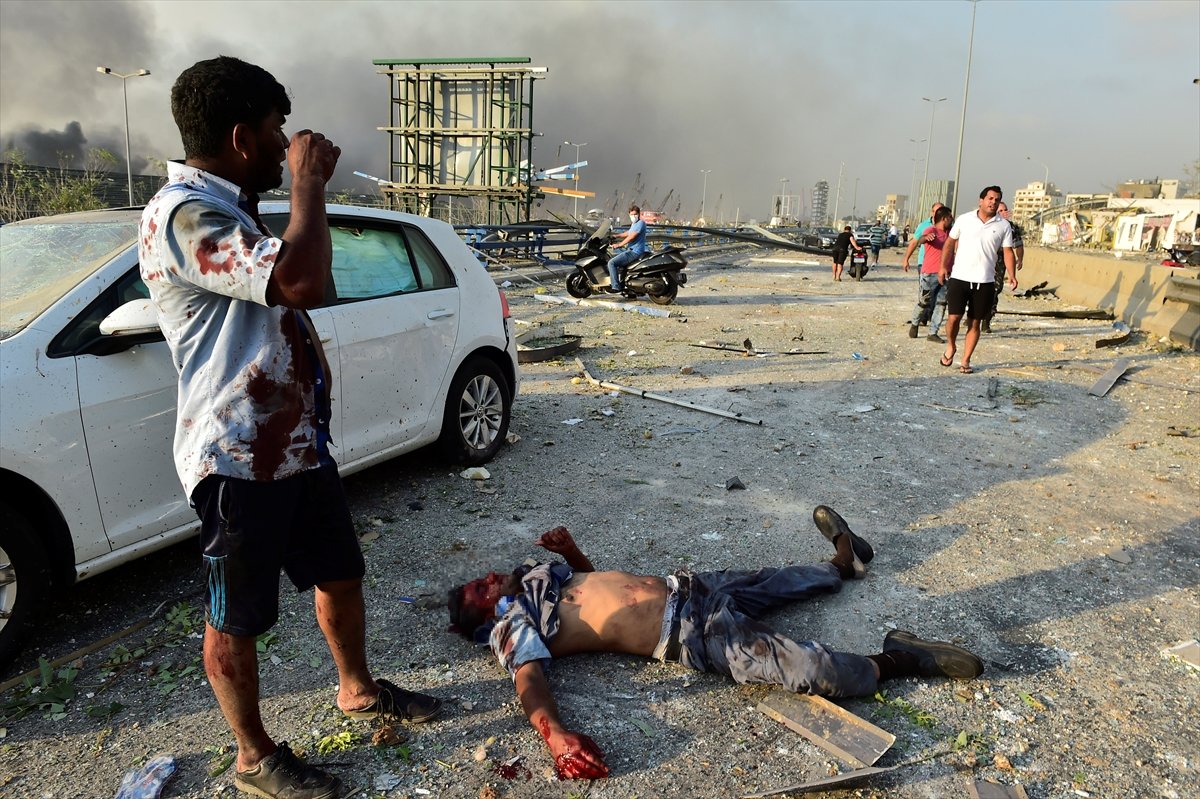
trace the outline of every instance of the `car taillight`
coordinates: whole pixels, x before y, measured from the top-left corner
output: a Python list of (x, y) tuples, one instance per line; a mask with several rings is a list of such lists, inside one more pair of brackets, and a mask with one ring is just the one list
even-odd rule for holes
[(507, 319), (511, 317), (511, 314), (508, 301), (505, 293), (503, 290), (499, 290), (502, 312), (502, 318)]

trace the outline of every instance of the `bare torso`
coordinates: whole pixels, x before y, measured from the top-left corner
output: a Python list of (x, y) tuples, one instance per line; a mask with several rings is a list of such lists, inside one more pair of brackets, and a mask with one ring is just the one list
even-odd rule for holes
[(669, 591), (664, 578), (611, 571), (598, 572), (578, 572), (563, 585), (559, 605), (560, 628), (549, 647), (552, 656), (559, 657), (580, 652), (601, 651), (651, 656), (659, 640), (666, 601)]

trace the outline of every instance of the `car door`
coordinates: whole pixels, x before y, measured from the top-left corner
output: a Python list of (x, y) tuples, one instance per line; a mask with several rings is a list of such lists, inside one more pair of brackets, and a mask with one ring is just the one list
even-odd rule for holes
[(342, 436), (334, 456), (344, 465), (381, 455), (417, 441), (424, 444), (440, 430), (442, 411), (438, 398), (452, 360), (459, 327), (459, 290), (451, 271), (432, 243), (416, 227), (398, 222), (342, 216), (330, 220), (336, 302), (331, 308), (338, 335), (336, 368), (340, 375), (341, 395), (335, 395), (333, 405), (342, 415)]
[[(131, 250), (126, 257), (132, 262), (117, 279), (58, 339), (75, 342), (80, 408), (96, 492), (109, 544), (115, 549), (135, 544), (198, 521), (180, 484), (172, 453), (177, 409), (178, 375), (165, 339), (120, 349), (119, 340), (99, 335), (99, 321), (125, 302), (149, 296)], [(336, 349), (335, 331), (330, 313), (313, 312), (314, 327), (327, 349)], [(330, 431), (337, 436), (340, 422), (335, 408)]]

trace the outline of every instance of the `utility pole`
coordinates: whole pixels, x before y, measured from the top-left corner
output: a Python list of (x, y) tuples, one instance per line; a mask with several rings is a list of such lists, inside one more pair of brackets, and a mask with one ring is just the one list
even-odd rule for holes
[(952, 206), (957, 214), (962, 154), (969, 85), (973, 48), (973, 36), (977, 7), (977, 0), (972, 0), (972, 17), (969, 41), (967, 66), (964, 87), (962, 109), (960, 123), (960, 130), (956, 163), (954, 188)]
[[(922, 100), (932, 103), (930, 128), (927, 140), (927, 150), (925, 160), (925, 171), (922, 183), (924, 187), (928, 180), (928, 173), (930, 161), (934, 120), (937, 104), (948, 99), (944, 97), (935, 100), (930, 98), (922, 97)], [(931, 206), (933, 202), (924, 202), (925, 198), (922, 193), (922, 213), (925, 206)]]
[(839, 173), (834, 212), (832, 220), (834, 226), (836, 227), (839, 217), (840, 198), (842, 186), (844, 167), (844, 162), (841, 162)]
[(701, 220), (704, 220), (704, 215), (706, 192), (707, 176), (712, 171), (711, 169), (705, 170), (702, 169), (701, 172), (703, 176), (703, 180), (702, 199), (699, 216)]

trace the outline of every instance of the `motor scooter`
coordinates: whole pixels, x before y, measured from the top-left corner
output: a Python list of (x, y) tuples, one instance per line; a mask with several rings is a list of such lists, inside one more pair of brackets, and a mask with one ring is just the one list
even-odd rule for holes
[[(625, 267), (622, 295), (629, 297), (648, 296), (652, 302), (662, 305), (670, 304), (675, 300), (679, 286), (686, 284), (687, 276), (683, 272), (687, 264), (684, 249), (670, 246), (661, 250), (650, 250)], [(575, 298), (584, 299), (595, 293), (612, 293), (608, 264), (611, 257), (609, 248), (611, 223), (606, 220), (595, 233), (588, 238), (575, 257), (575, 271), (568, 276), (566, 286), (568, 293)]]
[(866, 248), (861, 248), (850, 252), (850, 265), (848, 268), (849, 275), (856, 280), (862, 280), (869, 270)]

